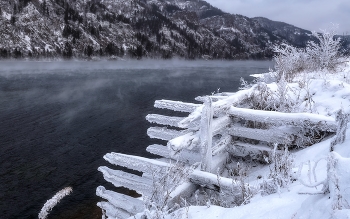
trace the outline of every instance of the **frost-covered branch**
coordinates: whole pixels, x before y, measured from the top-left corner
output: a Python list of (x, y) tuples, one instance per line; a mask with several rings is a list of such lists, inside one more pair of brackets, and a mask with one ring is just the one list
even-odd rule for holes
[(43, 207), (42, 208), (38, 216), (39, 219), (46, 219), (49, 213), (64, 197), (68, 195), (73, 191), (71, 187), (66, 187), (55, 194), (51, 199), (47, 200)]

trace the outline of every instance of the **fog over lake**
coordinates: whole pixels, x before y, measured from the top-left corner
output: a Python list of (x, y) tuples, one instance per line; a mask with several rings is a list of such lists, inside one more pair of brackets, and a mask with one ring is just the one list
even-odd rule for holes
[(240, 77), (251, 80), (250, 74), (267, 72), (274, 63), (267, 61), (158, 61), (145, 60), (139, 61), (62, 62), (41, 62), (7, 61), (0, 62), (0, 214), (0, 218), (36, 218), (43, 204), (57, 192), (67, 186), (73, 186), (73, 193), (65, 198), (53, 210), (49, 218), (101, 218), (101, 211), (96, 205), (100, 198), (95, 195), (96, 186), (102, 185), (109, 189), (113, 189), (112, 185), (104, 180), (97, 168), (102, 165), (114, 167), (103, 160), (103, 155), (111, 151), (151, 157), (144, 149), (155, 141), (146, 136), (146, 131), (150, 124), (145, 120), (145, 116), (150, 113), (172, 115), (171, 111), (161, 110), (153, 108), (154, 101), (158, 99), (178, 100), (195, 103), (194, 97), (220, 91), (237, 92)]

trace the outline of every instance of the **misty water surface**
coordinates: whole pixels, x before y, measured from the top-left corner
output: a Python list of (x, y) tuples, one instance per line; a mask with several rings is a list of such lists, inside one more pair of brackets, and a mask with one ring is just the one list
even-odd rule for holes
[(145, 117), (148, 113), (158, 113), (170, 115), (170, 111), (154, 109), (153, 104), (156, 99), (168, 99), (194, 102), (196, 96), (208, 94), (218, 91), (237, 91), (240, 77), (250, 80), (249, 74), (267, 72), (272, 63), (265, 61), (236, 61), (232, 62), (216, 61), (158, 61), (126, 61), (104, 62), (0, 62), (0, 218), (36, 218), (43, 204), (58, 191), (67, 186), (73, 186), (73, 193), (54, 208), (50, 218), (101, 218), (100, 210), (95, 203), (101, 199), (95, 196), (95, 190), (98, 185), (103, 185), (108, 189), (114, 189), (109, 183), (103, 180), (102, 174), (97, 171), (98, 166), (105, 165), (114, 167), (102, 159), (103, 155), (111, 151), (137, 155), (151, 156), (144, 151), (147, 146), (155, 142), (147, 137), (146, 130), (151, 125), (146, 122)]

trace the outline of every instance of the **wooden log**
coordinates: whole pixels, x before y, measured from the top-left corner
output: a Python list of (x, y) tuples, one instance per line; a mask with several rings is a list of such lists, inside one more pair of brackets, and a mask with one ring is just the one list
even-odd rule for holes
[(274, 130), (269, 129), (267, 130), (248, 128), (236, 126), (234, 126), (229, 128), (228, 132), (230, 135), (252, 139), (273, 143), (284, 144), (292, 144), (295, 140), (296, 137), (293, 135), (282, 131), (278, 129), (272, 129)]
[(191, 149), (195, 148), (200, 145), (200, 141), (198, 132), (196, 133), (190, 132), (192, 133), (188, 133), (175, 138), (168, 141), (167, 145), (169, 149), (170, 149), (174, 152), (178, 152), (184, 149), (193, 150)]
[(213, 156), (222, 152), (226, 150), (224, 149), (230, 144), (232, 140), (232, 136), (228, 135), (224, 135), (226, 136), (222, 136), (218, 143), (214, 146), (213, 145), (212, 152)]
[(175, 111), (184, 112), (192, 113), (197, 107), (201, 106), (201, 104), (187, 103), (179, 101), (165, 100), (156, 100), (154, 106), (154, 107), (163, 109), (167, 109)]
[(213, 119), (212, 126), (213, 126), (212, 129), (212, 136), (213, 136), (219, 133), (225, 128), (229, 125), (230, 125), (232, 121), (230, 117), (228, 116), (223, 116), (215, 119)]
[(104, 174), (103, 175), (103, 176), (105, 180), (113, 184), (114, 186), (119, 187), (123, 187), (127, 188), (131, 190), (134, 190), (140, 194), (149, 195), (152, 190), (152, 180), (122, 171), (118, 170), (114, 170), (104, 166), (102, 166), (97, 169)]
[(233, 180), (228, 178), (223, 177), (219, 177), (215, 174), (210, 173), (203, 171), (195, 170), (190, 174), (189, 178), (190, 182), (202, 186), (202, 187), (217, 191), (232, 191), (235, 193), (239, 193), (240, 191), (240, 187), (239, 182), (233, 184)]
[(154, 154), (167, 158), (186, 163), (190, 165), (201, 161), (200, 158), (200, 154), (193, 151), (188, 150), (184, 149), (180, 151), (180, 152), (176, 154), (166, 146), (154, 144), (147, 147), (146, 150), (151, 153)]
[(191, 123), (184, 127), (179, 124), (182, 120), (186, 118), (187, 117), (177, 117), (167, 116), (156, 114), (150, 114), (146, 116), (146, 120), (150, 122), (151, 123), (155, 123), (157, 124), (171, 126), (181, 128), (187, 128), (193, 130), (198, 130), (199, 128), (199, 123)]
[[(220, 100), (226, 99), (228, 96), (209, 96), (212, 100), (214, 102), (216, 102)], [(201, 102), (205, 102), (205, 100), (208, 96), (199, 96), (194, 99)]]
[(213, 125), (213, 115), (212, 102), (209, 96), (205, 102), (204, 107), (202, 111), (200, 130), (200, 137), (201, 159), (201, 170), (210, 172), (211, 171), (212, 151), (212, 147)]
[(113, 218), (124, 219), (128, 218), (132, 216), (133, 215), (121, 209), (115, 207), (115, 206), (108, 202), (99, 202), (98, 201), (97, 206), (104, 210), (107, 217), (108, 218)]
[(157, 172), (165, 172), (165, 169), (170, 167), (170, 164), (157, 160), (142, 157), (117, 153), (111, 152), (113, 153), (108, 153), (104, 155), (104, 159), (111, 163), (115, 165), (123, 166), (124, 167), (142, 172), (151, 174)]
[(167, 141), (185, 134), (191, 132), (191, 130), (186, 130), (180, 131), (163, 127), (151, 127), (147, 129), (147, 134), (150, 138), (154, 138)]
[[(254, 145), (246, 143), (238, 142), (233, 142), (235, 143), (229, 145), (226, 147), (226, 151), (233, 156), (240, 157), (245, 157), (250, 156), (251, 159), (259, 161), (265, 163), (270, 163), (271, 161), (271, 154), (273, 150), (272, 148), (267, 146), (261, 145)], [(277, 150), (276, 153), (283, 153), (283, 151)]]
[(96, 195), (105, 199), (110, 203), (117, 208), (123, 209), (123, 210), (128, 212), (133, 215), (134, 215), (141, 212), (145, 210), (144, 203), (139, 199), (133, 198), (129, 196), (115, 192), (108, 190), (106, 190), (104, 186), (99, 186), (96, 190)]
[[(191, 150), (195, 148), (201, 144), (201, 142), (203, 143), (199, 137), (200, 135), (204, 138), (210, 138), (209, 140), (211, 141), (213, 135), (215, 135), (219, 133), (231, 123), (231, 118), (227, 116), (224, 116), (219, 118), (213, 119), (211, 120), (210, 133), (209, 132), (205, 134), (202, 132), (205, 130), (201, 130), (197, 133), (191, 132), (169, 140), (167, 146), (172, 149), (172, 151), (178, 152), (179, 151), (183, 149), (186, 149)], [(204, 136), (204, 135), (208, 135), (209, 136)], [(201, 127), (205, 127), (207, 126), (203, 126)]]
[(169, 207), (173, 207), (176, 203), (180, 203), (182, 202), (181, 198), (183, 198), (185, 199), (189, 197), (194, 194), (194, 192), (198, 189), (198, 185), (194, 184), (190, 182), (184, 182), (184, 183), (178, 186), (175, 190), (170, 193)]
[(301, 127), (313, 127), (323, 131), (334, 132), (336, 131), (337, 126), (334, 118), (316, 114), (306, 113), (287, 113), (277, 112), (258, 110), (248, 109), (242, 108), (230, 107), (227, 114), (243, 119), (248, 120), (265, 123), (269, 123), (281, 125), (293, 125)]
[[(213, 110), (213, 115), (219, 117), (223, 115), (226, 115), (226, 111), (230, 109), (231, 106), (237, 103), (248, 94), (252, 91), (250, 89), (248, 90), (242, 90), (237, 92), (223, 100), (220, 100), (212, 104)], [(197, 122), (200, 119), (203, 108), (203, 106), (199, 107), (197, 107), (195, 111), (194, 111), (186, 118), (179, 123), (183, 126), (181, 127), (186, 127), (186, 125), (193, 122)]]
[(151, 123), (155, 123), (157, 124), (171, 126), (175, 127), (179, 127), (178, 123), (185, 118), (183, 117), (174, 117), (161, 115), (155, 114), (150, 114), (146, 116), (146, 120)]

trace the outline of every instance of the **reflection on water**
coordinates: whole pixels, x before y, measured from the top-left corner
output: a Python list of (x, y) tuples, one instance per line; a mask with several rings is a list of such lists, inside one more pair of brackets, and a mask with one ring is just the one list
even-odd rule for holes
[(154, 142), (146, 136), (146, 129), (150, 126), (144, 119), (148, 113), (169, 113), (152, 108), (155, 99), (168, 99), (192, 102), (196, 96), (208, 94), (217, 91), (235, 91), (239, 85), (240, 76), (249, 79), (248, 74), (265, 72), (272, 66), (272, 62), (244, 61), (229, 62), (213, 61), (186, 62), (182, 61), (139, 61), (105, 62), (0, 62), (0, 206), (1, 218), (36, 218), (44, 202), (61, 189), (67, 186), (73, 186), (73, 193), (64, 199), (53, 211), (50, 218), (101, 218), (100, 209), (95, 205), (99, 199), (95, 194), (96, 186), (101, 185), (112, 188), (97, 170), (98, 166), (109, 164), (102, 159), (104, 154), (112, 151), (145, 156), (152, 156), (145, 153), (145, 147)]

